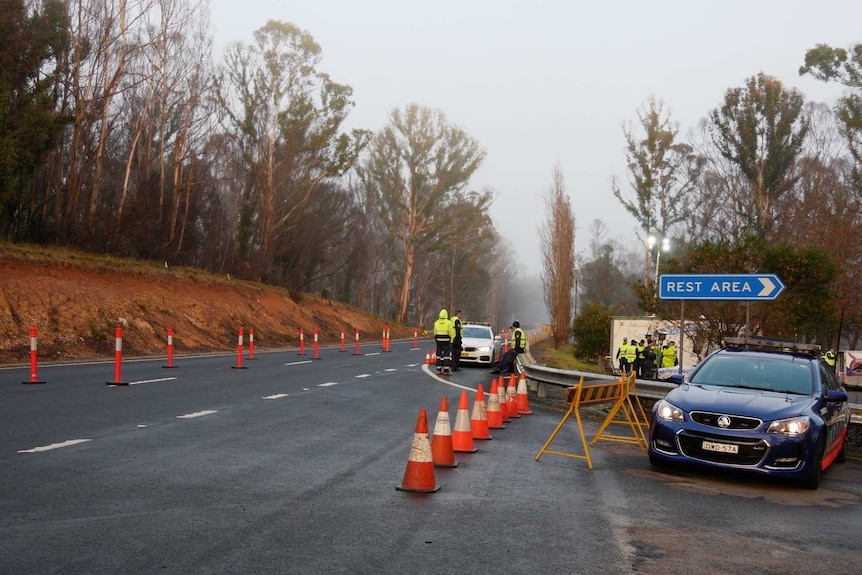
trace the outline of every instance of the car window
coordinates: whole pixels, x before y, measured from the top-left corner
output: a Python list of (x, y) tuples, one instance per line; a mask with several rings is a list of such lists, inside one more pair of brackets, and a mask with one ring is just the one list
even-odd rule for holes
[(790, 357), (767, 358), (733, 354), (735, 355), (716, 355), (690, 377), (690, 383), (764, 390), (788, 393), (810, 394), (812, 390), (812, 373), (810, 362)]
[(820, 368), (821, 382), (826, 390), (837, 390), (841, 388), (834, 370), (834, 368), (828, 366), (824, 361), (819, 362)]
[(493, 339), (492, 331), (488, 328), (479, 326), (465, 326), (463, 332), (463, 337), (474, 338)]

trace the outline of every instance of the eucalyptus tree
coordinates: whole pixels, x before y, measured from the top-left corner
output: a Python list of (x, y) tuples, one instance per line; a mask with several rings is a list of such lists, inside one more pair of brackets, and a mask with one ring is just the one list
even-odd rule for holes
[(741, 242), (751, 235), (749, 220), (750, 202), (746, 180), (737, 166), (719, 153), (712, 140), (709, 121), (704, 118), (691, 133), (689, 140), (697, 154), (705, 160), (699, 179), (696, 192), (686, 199), (686, 210), (689, 216), (680, 227), (680, 232), (687, 241), (700, 241), (708, 239), (728, 239), (733, 243)]
[(857, 190), (862, 191), (862, 43), (852, 45), (849, 49), (837, 48), (821, 44), (806, 52), (804, 65), (799, 70), (800, 75), (808, 74), (819, 80), (826, 82), (834, 81), (853, 90), (840, 98), (834, 112), (839, 121), (849, 151), (853, 159), (854, 179)]
[(659, 241), (667, 237), (676, 225), (686, 220), (688, 216), (686, 207), (695, 190), (704, 160), (696, 155), (690, 145), (678, 140), (679, 124), (670, 120), (670, 113), (665, 113), (662, 101), (651, 97), (638, 113), (639, 130), (629, 123), (624, 126), (628, 179), (633, 197), (623, 190), (615, 177), (612, 184), (613, 194), (627, 211), (633, 216), (645, 235), (644, 285), (649, 284), (650, 254), (651, 248), (647, 241), (649, 236), (658, 236)]
[(204, 242), (203, 234), (214, 232), (214, 227), (199, 225), (214, 200), (215, 189), (205, 184), (212, 179), (209, 162), (202, 159), (205, 147), (216, 131), (215, 106), (209, 95), (214, 83), (211, 48), (205, 5), (184, 0), (154, 0), (154, 8), (147, 14), (141, 34), (141, 47), (127, 67), (121, 101), (123, 122), (116, 131), (123, 135), (115, 153), (124, 160), (122, 180), (115, 202), (112, 244), (116, 251), (137, 257), (154, 257), (169, 259), (178, 263), (191, 263), (196, 246)]
[[(499, 239), (488, 211), (494, 196), (489, 190), (479, 191), (472, 190), (454, 194), (446, 215), (447, 219), (445, 227), (438, 236), (439, 248), (433, 250), (440, 260), (441, 276), (444, 280), (442, 300), (448, 308), (461, 308), (474, 317), (484, 317), (491, 311), (488, 307), (488, 290), (490, 283), (490, 271), (495, 260), (502, 255), (496, 249)], [(422, 300), (433, 301), (432, 294), (426, 292)]]
[(368, 153), (358, 171), (369, 208), (375, 211), (399, 253), (398, 261), (393, 262), (393, 283), (398, 285), (396, 320), (402, 322), (406, 320), (417, 262), (439, 248), (447, 230), (451, 210), (467, 188), (472, 176), (481, 165), (485, 156), (478, 143), (461, 128), (449, 123), (443, 113), (412, 104), (402, 110), (396, 109), (391, 112), (388, 124), (374, 136), (368, 148)]
[(761, 73), (748, 79), (743, 87), (732, 88), (726, 91), (723, 104), (709, 113), (711, 138), (719, 153), (741, 171), (747, 185), (748, 203), (744, 212), (753, 236), (769, 237), (773, 229), (775, 204), (784, 194), (793, 189), (798, 177), (796, 165), (802, 151), (810, 121), (803, 112), (804, 95), (796, 89), (788, 89), (776, 78)]
[(554, 169), (553, 182), (545, 197), (546, 220), (539, 231), (543, 264), (543, 269), (541, 279), (545, 304), (551, 319), (551, 329), (554, 348), (558, 348), (568, 342), (574, 310), (574, 301), (576, 270), (575, 245), (575, 218), (561, 168), (558, 164)]
[(241, 191), (237, 238), (242, 257), (256, 275), (264, 277), (290, 277), (285, 273), (296, 254), (291, 252), (308, 203), (314, 200), (325, 180), (339, 177), (352, 167), (369, 137), (364, 130), (343, 131), (342, 125), (353, 106), (351, 87), (334, 82), (327, 74), (317, 69), (322, 57), (321, 48), (309, 33), (292, 24), (272, 20), (254, 32), (252, 44), (238, 43), (228, 48), (222, 85), (218, 97), (225, 115), (227, 132), (237, 149), (236, 184)]
[(94, 250), (106, 250), (112, 225), (95, 225), (102, 222), (112, 222), (116, 207), (116, 192), (121, 184), (121, 171), (115, 170), (114, 158), (121, 131), (126, 126), (122, 96), (137, 79), (130, 81), (130, 70), (135, 59), (146, 49), (144, 29), (155, 6), (154, 0), (121, 0), (114, 2), (99, 0), (67, 0), (66, 5), (71, 23), (72, 39), (63, 86), (63, 113), (69, 117), (69, 131), (66, 136), (63, 172), (63, 196), (54, 205), (54, 220), (59, 226), (61, 239)]

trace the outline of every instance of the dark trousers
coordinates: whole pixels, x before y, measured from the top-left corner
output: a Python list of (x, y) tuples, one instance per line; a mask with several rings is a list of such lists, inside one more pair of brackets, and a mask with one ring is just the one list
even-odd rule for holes
[(627, 359), (623, 357), (619, 358), (619, 369), (621, 374), (628, 373), (629, 369), (629, 364)]
[(463, 348), (461, 342), (452, 342), (452, 360), (451, 365), (452, 369), (460, 369), (460, 359)]
[(452, 346), (451, 341), (436, 341), (436, 369), (445, 373), (449, 373), (451, 369)]
[(503, 354), (497, 364), (495, 365), (494, 370), (500, 372), (504, 371), (509, 372), (513, 371), (514, 366), (514, 362), (519, 352), (511, 348)]
[(642, 368), (642, 377), (645, 379), (657, 379), (656, 369), (655, 362), (651, 360), (644, 360), (641, 366)]

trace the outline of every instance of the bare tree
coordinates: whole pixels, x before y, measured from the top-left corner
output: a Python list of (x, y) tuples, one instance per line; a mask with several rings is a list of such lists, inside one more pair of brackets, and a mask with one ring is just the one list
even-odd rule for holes
[(546, 220), (540, 231), (541, 246), (543, 261), (542, 283), (544, 298), (551, 320), (552, 337), (555, 349), (568, 342), (572, 323), (575, 280), (575, 218), (565, 184), (563, 173), (558, 163), (554, 170), (553, 183), (545, 198), (546, 212)]
[(700, 174), (697, 189), (685, 198), (686, 205), (685, 210), (689, 215), (683, 224), (681, 235), (691, 241), (700, 241), (708, 239), (728, 239), (737, 244), (751, 234), (751, 229), (749, 215), (753, 209), (752, 202), (745, 179), (738, 167), (719, 152), (711, 138), (709, 121), (704, 118), (690, 135), (690, 141), (696, 153), (704, 159), (704, 167)]

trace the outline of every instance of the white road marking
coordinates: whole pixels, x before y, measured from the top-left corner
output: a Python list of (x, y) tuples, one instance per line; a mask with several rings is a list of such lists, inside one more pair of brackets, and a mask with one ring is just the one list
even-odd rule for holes
[(208, 410), (206, 411), (197, 412), (178, 416), (176, 418), (186, 419), (195, 418), (213, 414), (217, 413), (217, 410)]
[(369, 356), (381, 355), (380, 354), (380, 352), (371, 352), (364, 355)]
[(133, 385), (151, 383), (167, 381), (176, 380), (176, 377), (166, 377), (168, 378), (163, 378), (131, 382), (127, 385)]
[(397, 368), (388, 368), (390, 369), (385, 369), (384, 372), (393, 372), (397, 371)]
[(300, 365), (309, 363), (313, 363), (312, 362), (311, 360), (303, 360), (305, 361), (290, 362), (283, 364), (286, 366)]
[(328, 382), (326, 383), (318, 384), (318, 387), (326, 387), (338, 385), (338, 383), (336, 382)]
[(269, 396), (262, 397), (262, 399), (269, 400), (282, 399), (280, 398), (288, 397), (289, 394), (283, 393), (281, 394), (277, 394)]
[(364, 378), (371, 377), (371, 374), (361, 374), (354, 377), (359, 378)]
[(468, 387), (458, 384), (452, 382), (431, 371), (432, 367), (427, 365), (423, 365), (422, 369), (427, 372), (430, 376), (434, 378), (438, 381), (447, 385), (469, 391), (476, 392), (477, 389)]
[(34, 453), (48, 451), (56, 449), (70, 446), (91, 441), (90, 439), (78, 439), (74, 440), (69, 440), (64, 442), (52, 444), (48, 445), (25, 450), (19, 450), (18, 453)]

